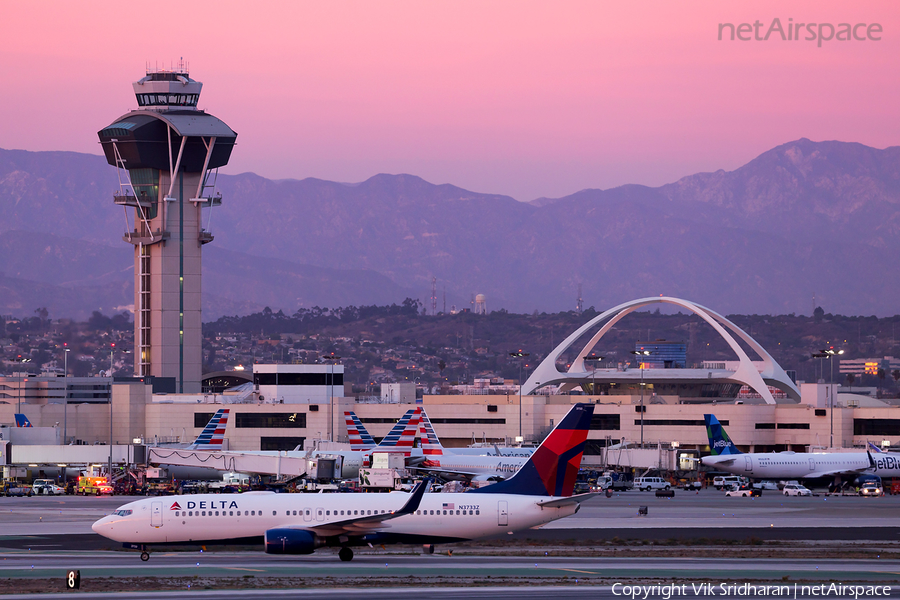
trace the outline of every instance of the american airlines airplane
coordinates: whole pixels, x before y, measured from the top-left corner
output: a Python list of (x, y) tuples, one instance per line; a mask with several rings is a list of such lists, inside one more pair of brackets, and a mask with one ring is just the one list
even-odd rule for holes
[(577, 513), (580, 503), (597, 494), (572, 495), (594, 408), (593, 404), (575, 404), (515, 476), (493, 485), (461, 493), (426, 493), (430, 481), (420, 482), (413, 491), (382, 494), (277, 494), (270, 492), (252, 492), (226, 497), (215, 494), (193, 495), (167, 499), (151, 498), (128, 503), (92, 525), (94, 532), (140, 551), (142, 560), (149, 560), (149, 547), (155, 544), (206, 544), (263, 541), (266, 554), (311, 554), (319, 547), (340, 547), (339, 558), (345, 562), (353, 559), (352, 547), (373, 544), (423, 544), (424, 551), (433, 553), (435, 544), (468, 541), (534, 527)]
[(414, 470), (437, 475), (445, 479), (460, 479), (478, 481), (495, 481), (509, 478), (527, 463), (529, 457), (510, 456), (457, 454), (443, 447), (428, 417), (423, 410), (420, 422), (420, 435), (422, 450), (425, 460), (412, 467)]
[(703, 465), (739, 475), (757, 479), (839, 478), (843, 476), (854, 476), (875, 469), (876, 464), (869, 452), (798, 453), (789, 451), (774, 453), (743, 453), (738, 450), (714, 415), (704, 414), (710, 448), (713, 454), (700, 458)]

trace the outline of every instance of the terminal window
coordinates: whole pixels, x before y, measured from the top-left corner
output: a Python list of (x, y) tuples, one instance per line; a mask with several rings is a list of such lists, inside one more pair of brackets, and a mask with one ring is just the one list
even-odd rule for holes
[(260, 451), (289, 451), (293, 450), (299, 446), (302, 450), (305, 441), (305, 437), (260, 437)]
[(306, 413), (237, 413), (235, 417), (235, 426), (238, 428), (306, 428)]

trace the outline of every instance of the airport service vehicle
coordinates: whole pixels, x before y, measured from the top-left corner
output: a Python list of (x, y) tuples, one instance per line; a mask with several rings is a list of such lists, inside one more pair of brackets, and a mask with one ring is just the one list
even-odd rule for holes
[(37, 479), (33, 481), (32, 488), (34, 494), (39, 495), (64, 495), (66, 492), (65, 488), (58, 486), (53, 479)]
[(669, 490), (671, 486), (669, 482), (659, 477), (639, 477), (634, 479), (633, 487), (641, 491), (659, 490), (660, 489)]
[(712, 454), (701, 458), (702, 465), (752, 478), (767, 479), (782, 479), (833, 478), (851, 477), (875, 469), (876, 464), (869, 452), (799, 453), (789, 451), (776, 453), (742, 453), (732, 442), (714, 415), (704, 415)]
[(858, 490), (858, 494), (861, 496), (874, 497), (883, 496), (884, 494), (882, 486), (872, 481), (863, 483)]
[(33, 490), (31, 486), (27, 484), (13, 480), (4, 480), (0, 485), (0, 494), (8, 497), (13, 496), (33, 496)]
[(733, 485), (725, 494), (726, 497), (747, 497), (760, 496), (763, 490), (759, 489), (755, 489), (746, 485)]
[(754, 482), (751, 487), (755, 489), (763, 490), (778, 491), (779, 489), (778, 484), (772, 481), (765, 480), (758, 482)]
[(278, 494), (270, 492), (252, 492), (229, 496), (203, 494), (169, 499), (144, 499), (124, 504), (111, 514), (92, 524), (94, 532), (142, 551), (141, 559), (149, 560), (148, 547), (157, 544), (206, 544), (263, 541), (266, 554), (311, 554), (319, 547), (339, 547), (341, 561), (353, 560), (352, 546), (401, 543), (422, 544), (425, 552), (432, 553), (436, 544), (466, 541), (527, 529), (574, 514), (583, 502), (596, 494), (572, 495), (595, 405), (576, 403), (548, 436), (522, 469), (505, 481), (461, 493), (426, 493), (431, 481), (420, 482), (413, 491), (378, 494)]
[(811, 496), (812, 492), (804, 486), (799, 484), (793, 484), (789, 483), (783, 487), (782, 492), (785, 496)]
[(721, 491), (722, 489), (729, 488), (735, 485), (739, 485), (744, 482), (743, 478), (736, 476), (718, 476), (713, 478), (713, 485), (717, 490)]
[(105, 477), (87, 476), (80, 476), (77, 481), (76, 488), (76, 494), (81, 495), (94, 495), (99, 496), (102, 494), (113, 495), (113, 487), (109, 485)]

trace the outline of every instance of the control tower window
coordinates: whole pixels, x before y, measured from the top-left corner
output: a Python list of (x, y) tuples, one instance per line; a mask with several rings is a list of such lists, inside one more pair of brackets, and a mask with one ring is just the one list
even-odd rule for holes
[(151, 206), (147, 211), (147, 219), (154, 219), (157, 215), (159, 192), (159, 171), (155, 169), (144, 168), (142, 169), (129, 169), (129, 178), (134, 188), (135, 194), (139, 197), (148, 199), (152, 202)]
[(199, 98), (199, 94), (138, 94), (136, 95), (139, 106), (196, 106)]

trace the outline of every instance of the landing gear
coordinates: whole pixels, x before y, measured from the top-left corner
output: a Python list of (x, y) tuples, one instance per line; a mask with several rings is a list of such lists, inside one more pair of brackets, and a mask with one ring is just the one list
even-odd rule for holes
[(424, 544), (422, 547), (422, 553), (425, 554), (429, 555), (434, 554), (435, 548), (434, 544)]
[(350, 562), (353, 558), (354, 554), (351, 548), (347, 547), (342, 547), (339, 552), (339, 556), (340, 560), (344, 562)]
[(150, 556), (150, 555), (147, 551), (143, 551), (140, 556), (141, 560), (145, 562), (149, 560)]

